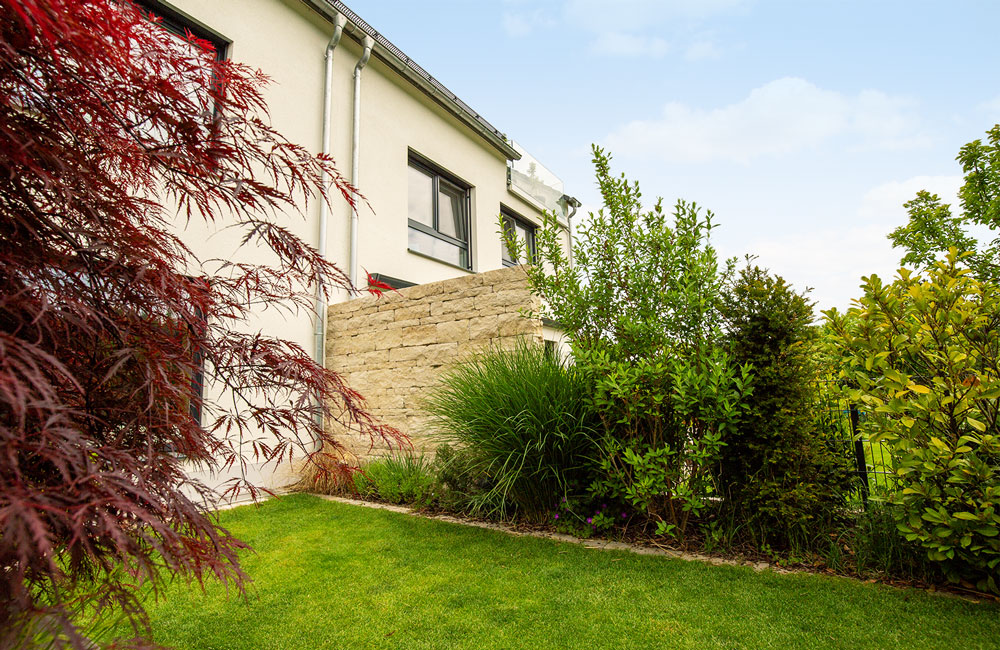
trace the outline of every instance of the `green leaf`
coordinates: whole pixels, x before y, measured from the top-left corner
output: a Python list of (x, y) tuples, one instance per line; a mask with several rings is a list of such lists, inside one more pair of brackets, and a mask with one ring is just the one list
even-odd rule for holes
[(967, 417), (966, 420), (970, 426), (980, 432), (986, 432), (986, 425), (982, 422), (971, 417)]

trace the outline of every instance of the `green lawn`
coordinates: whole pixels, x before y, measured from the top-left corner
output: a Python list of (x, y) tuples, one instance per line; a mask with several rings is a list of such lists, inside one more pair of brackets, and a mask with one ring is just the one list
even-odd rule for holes
[(171, 587), (160, 603), (149, 603), (156, 641), (188, 650), (391, 648), (742, 648), (1000, 648), (1000, 606), (814, 575), (786, 575), (620, 552), (594, 550), (555, 541), (521, 537), (298, 495), (225, 512), (222, 522), (257, 550), (245, 557), (244, 567), (254, 580), (247, 599), (227, 598), (222, 588), (213, 583), (206, 594), (181, 582)]

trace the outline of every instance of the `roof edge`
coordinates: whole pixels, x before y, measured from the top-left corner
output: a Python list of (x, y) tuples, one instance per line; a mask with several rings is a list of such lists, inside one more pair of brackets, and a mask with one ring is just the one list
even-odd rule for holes
[(393, 44), (342, 2), (338, 0), (300, 0), (306, 5), (331, 22), (337, 14), (343, 15), (348, 21), (347, 33), (359, 42), (361, 38), (349, 28), (353, 27), (363, 35), (370, 36), (375, 42), (372, 52), (425, 94), (475, 132), (501, 153), (509, 160), (518, 160), (522, 157), (514, 148), (506, 136)]

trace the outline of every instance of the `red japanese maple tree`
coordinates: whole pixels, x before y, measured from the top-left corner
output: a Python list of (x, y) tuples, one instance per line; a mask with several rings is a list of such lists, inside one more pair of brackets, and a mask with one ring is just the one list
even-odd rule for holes
[[(237, 472), (252, 461), (281, 462), (299, 448), (306, 456), (339, 446), (321, 427), (321, 412), (363, 435), (400, 443), (400, 433), (371, 419), (360, 396), (295, 343), (253, 332), (245, 323), (257, 309), (314, 310), (313, 287), (352, 289), (346, 276), (288, 229), (288, 215), (300, 215), (308, 197), (325, 200), (328, 184), (350, 201), (349, 187), (328, 159), (287, 141), (269, 125), (262, 90), (268, 79), (259, 71), (212, 56), (208, 42), (173, 37), (127, 0), (0, 0), (0, 647), (31, 647), (45, 639), (59, 647), (88, 648), (88, 623), (105, 611), (124, 612), (132, 623), (137, 648), (149, 631), (135, 584), (159, 584), (169, 573), (242, 585), (237, 553), (244, 545), (221, 528), (209, 512), (215, 495), (184, 472), (186, 463)], [(198, 259), (184, 243), (183, 226), (200, 221), (241, 229), (243, 243), (271, 250), (267, 264)], [(228, 485), (230, 493), (258, 489), (243, 477)], [(197, 385), (203, 378), (224, 401), (203, 397)]]

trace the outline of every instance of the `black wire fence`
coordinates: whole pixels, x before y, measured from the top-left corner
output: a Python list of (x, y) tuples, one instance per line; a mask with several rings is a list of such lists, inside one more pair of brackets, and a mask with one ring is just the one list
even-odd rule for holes
[(873, 491), (880, 492), (891, 488), (895, 478), (895, 474), (890, 449), (882, 443), (871, 440), (874, 415), (839, 397), (831, 383), (823, 382), (818, 387), (819, 402), (817, 415), (820, 428), (827, 433), (831, 442), (849, 458), (859, 479), (858, 488), (861, 498), (866, 501)]

